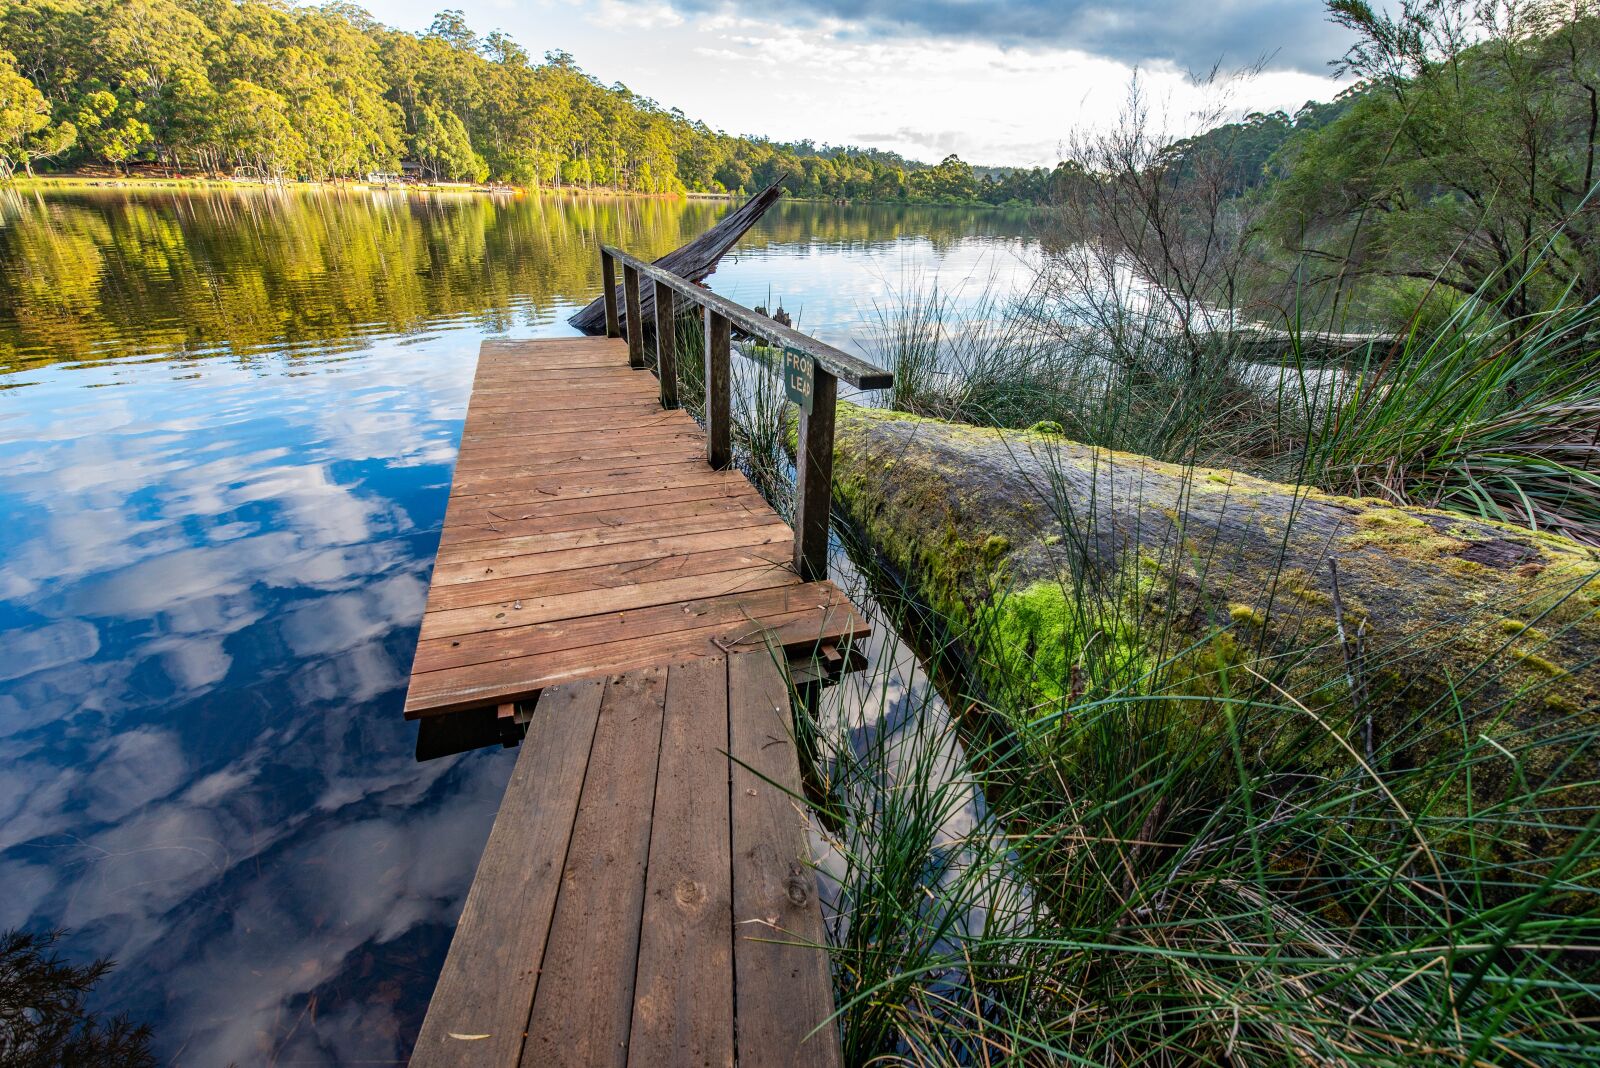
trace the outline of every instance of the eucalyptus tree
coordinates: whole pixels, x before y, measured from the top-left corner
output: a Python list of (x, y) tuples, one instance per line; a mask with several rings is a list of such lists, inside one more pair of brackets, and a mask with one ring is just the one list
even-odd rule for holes
[(69, 147), (76, 137), (76, 128), (70, 123), (52, 124), (49, 104), (33, 83), (18, 71), (14, 56), (0, 49), (0, 179), (9, 179), (18, 163), (31, 176), (33, 161), (54, 157)]
[[(1357, 79), (1361, 89), (1342, 116), (1292, 145), (1286, 157), (1286, 174), (1274, 197), (1278, 230), (1293, 251), (1323, 265), (1327, 277), (1385, 276), (1417, 279), (1468, 295), (1485, 293), (1517, 316), (1571, 285), (1580, 299), (1600, 297), (1600, 213), (1595, 202), (1600, 104), (1600, 5), (1593, 0), (1403, 0), (1396, 14), (1381, 12), (1362, 0), (1332, 0), (1331, 15), (1358, 35), (1339, 68)], [(1537, 258), (1542, 268), (1536, 278), (1527, 270)]]

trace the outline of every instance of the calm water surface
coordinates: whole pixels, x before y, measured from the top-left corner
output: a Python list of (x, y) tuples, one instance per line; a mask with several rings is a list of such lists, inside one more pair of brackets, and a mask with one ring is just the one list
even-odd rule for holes
[[(564, 318), (598, 291), (597, 240), (658, 256), (709, 226), (726, 206), (713, 203), (409, 197), (399, 194), (111, 193), (0, 197), (0, 927), (68, 927), (70, 956), (112, 955), (120, 965), (95, 996), (97, 1005), (152, 1024), (162, 1060), (189, 1065), (390, 1063), (408, 1054), (514, 757), (499, 749), (417, 764), (401, 705), (480, 339), (569, 335)], [(780, 204), (713, 278), (714, 288), (745, 303), (783, 303), (807, 330), (858, 351), (875, 301), (913, 279), (1019, 278), (1033, 250), (1027, 219), (994, 212)], [(902, 647), (875, 642), (875, 655), (906, 661), (887, 691), (892, 704), (924, 685)]]

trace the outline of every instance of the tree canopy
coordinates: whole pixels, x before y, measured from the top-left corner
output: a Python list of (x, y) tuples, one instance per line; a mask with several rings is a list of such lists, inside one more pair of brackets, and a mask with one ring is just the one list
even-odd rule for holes
[(329, 179), (397, 169), (410, 160), (431, 180), (501, 181), (531, 187), (573, 187), (646, 193), (733, 192), (764, 186), (786, 172), (792, 193), (810, 197), (968, 203), (1044, 202), (1052, 193), (1052, 173), (1042, 169), (975, 170), (955, 157), (931, 167), (886, 152), (729, 136), (619, 84), (604, 86), (559, 49), (536, 61), (523, 46), (503, 33), (478, 34), (459, 11), (444, 11), (420, 34), (384, 27), (359, 7), (334, 0), (312, 8), (267, 0), (0, 0), (0, 42), (16, 59), (0, 61), (0, 150), (13, 166), (53, 157), (65, 166), (151, 162), (181, 172), (244, 172), (275, 178)]
[[(1596, 204), (1597, 133), (1600, 129), (1600, 6), (1589, 0), (1403, 0), (1395, 14), (1379, 12), (1362, 0), (1331, 0), (1330, 15), (1358, 35), (1341, 67), (1358, 78), (1360, 90), (1336, 118), (1285, 147), (1282, 181), (1273, 189), (1278, 236), (1288, 248), (1326, 266), (1329, 275), (1411, 277), (1468, 294), (1483, 293), (1516, 315), (1525, 313), (1570, 284), (1580, 300), (1600, 298), (1600, 204)], [(1528, 277), (1535, 261), (1543, 278)]]

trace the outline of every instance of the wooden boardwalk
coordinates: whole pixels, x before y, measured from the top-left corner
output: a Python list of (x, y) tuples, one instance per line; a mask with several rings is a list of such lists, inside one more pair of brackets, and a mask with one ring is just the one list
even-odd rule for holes
[(537, 707), (412, 1057), (414, 1066), (743, 1065), (838, 1065), (839, 1057), (824, 933), (802, 816), (790, 798), (767, 779), (798, 793), (799, 777), (786, 682), (769, 653), (754, 650), (557, 686)]
[(662, 408), (655, 376), (630, 366), (628, 343), (614, 338), (483, 344), (404, 712), (426, 725), (489, 716), (507, 738), (526, 723), (526, 736), (412, 1057), (416, 1065), (836, 1065), (840, 1060), (823, 924), (799, 794), (801, 777), (784, 662), (815, 679), (849, 662), (840, 652), (868, 632), (861, 617), (831, 582), (800, 579), (793, 534), (740, 473), (707, 463), (707, 435), (687, 413)]
[(847, 600), (828, 582), (802, 582), (791, 566), (793, 534), (740, 472), (710, 468), (705, 457), (705, 433), (686, 411), (661, 409), (654, 376), (629, 368), (627, 344), (618, 338), (483, 343), (405, 707), (409, 719), (521, 702), (560, 682), (768, 643), (799, 653), (864, 634), (864, 625)]

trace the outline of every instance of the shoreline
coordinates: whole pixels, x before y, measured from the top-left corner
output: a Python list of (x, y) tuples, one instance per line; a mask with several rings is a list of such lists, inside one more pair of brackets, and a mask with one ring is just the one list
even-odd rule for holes
[[(271, 182), (200, 176), (65, 174), (18, 175), (0, 185), (0, 190), (39, 191), (122, 190), (312, 192), (373, 192), (409, 194), (485, 195), (498, 197), (613, 198), (740, 202), (749, 198), (736, 193), (719, 192), (645, 193), (607, 188), (587, 189), (572, 187), (530, 187), (469, 183), (380, 183), (357, 180)], [(815, 204), (1033, 212), (1045, 209), (1041, 204), (991, 204), (978, 202), (882, 200), (871, 199), (847, 200), (786, 194), (783, 200)]]
[(471, 194), (499, 196), (598, 196), (652, 199), (739, 199), (735, 194), (717, 193), (651, 194), (623, 190), (534, 187), (472, 183), (372, 182), (356, 179), (347, 180), (271, 182), (204, 176), (190, 176), (70, 174), (17, 175), (0, 187), (22, 190), (133, 189), (183, 189), (251, 190), (279, 192), (341, 192), (345, 191), (368, 192)]

